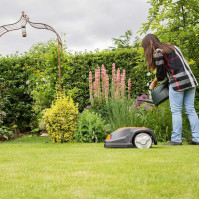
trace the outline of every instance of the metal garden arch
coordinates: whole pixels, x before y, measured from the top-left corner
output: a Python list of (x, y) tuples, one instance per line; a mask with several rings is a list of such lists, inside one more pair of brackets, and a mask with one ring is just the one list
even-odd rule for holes
[(61, 93), (61, 68), (60, 53), (60, 49), (62, 46), (61, 38), (60, 37), (58, 33), (50, 26), (46, 24), (42, 23), (35, 23), (30, 21), (28, 16), (23, 12), (19, 20), (15, 23), (5, 25), (1, 26), (0, 27), (0, 37), (6, 33), (12, 31), (21, 29), (22, 31), (22, 36), (25, 37), (26, 35), (26, 24), (30, 24), (33, 28), (40, 29), (46, 29), (51, 31), (55, 33), (57, 37), (58, 43), (58, 57), (59, 75), (59, 89)]

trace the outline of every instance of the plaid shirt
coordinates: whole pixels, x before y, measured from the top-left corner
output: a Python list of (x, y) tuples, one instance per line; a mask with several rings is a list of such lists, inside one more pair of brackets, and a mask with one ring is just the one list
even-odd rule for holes
[(174, 91), (181, 91), (194, 87), (196, 87), (198, 84), (188, 64), (182, 54), (180, 50), (177, 46), (175, 46), (175, 50), (168, 54), (164, 54), (163, 50), (159, 49), (156, 49), (157, 53), (155, 52), (153, 53), (153, 57), (156, 67), (157, 65), (156, 76), (159, 81), (163, 80), (167, 76), (172, 87)]

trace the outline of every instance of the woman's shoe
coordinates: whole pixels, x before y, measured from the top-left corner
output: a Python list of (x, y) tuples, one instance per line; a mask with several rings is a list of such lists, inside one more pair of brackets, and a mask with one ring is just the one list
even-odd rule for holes
[(192, 141), (187, 144), (191, 145), (199, 145), (199, 142)]

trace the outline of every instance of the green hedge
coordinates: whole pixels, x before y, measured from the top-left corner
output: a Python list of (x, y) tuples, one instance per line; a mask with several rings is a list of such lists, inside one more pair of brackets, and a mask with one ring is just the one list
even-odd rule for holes
[(3, 119), (3, 125), (15, 127), (16, 129), (20, 129), (24, 130), (29, 127), (29, 125), (32, 115), (32, 105), (33, 101), (31, 96), (30, 91), (26, 83), (27, 83), (31, 71), (26, 68), (26, 64), (30, 60), (26, 57), (20, 57), (16, 55), (14, 56), (6, 57), (0, 59), (0, 111), (5, 113), (7, 115)]

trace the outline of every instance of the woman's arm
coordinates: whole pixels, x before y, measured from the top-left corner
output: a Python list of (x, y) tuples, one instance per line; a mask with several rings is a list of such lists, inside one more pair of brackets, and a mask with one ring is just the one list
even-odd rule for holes
[(151, 91), (152, 89), (153, 91), (156, 86), (158, 81), (157, 76), (154, 81), (151, 83), (150, 87)]

